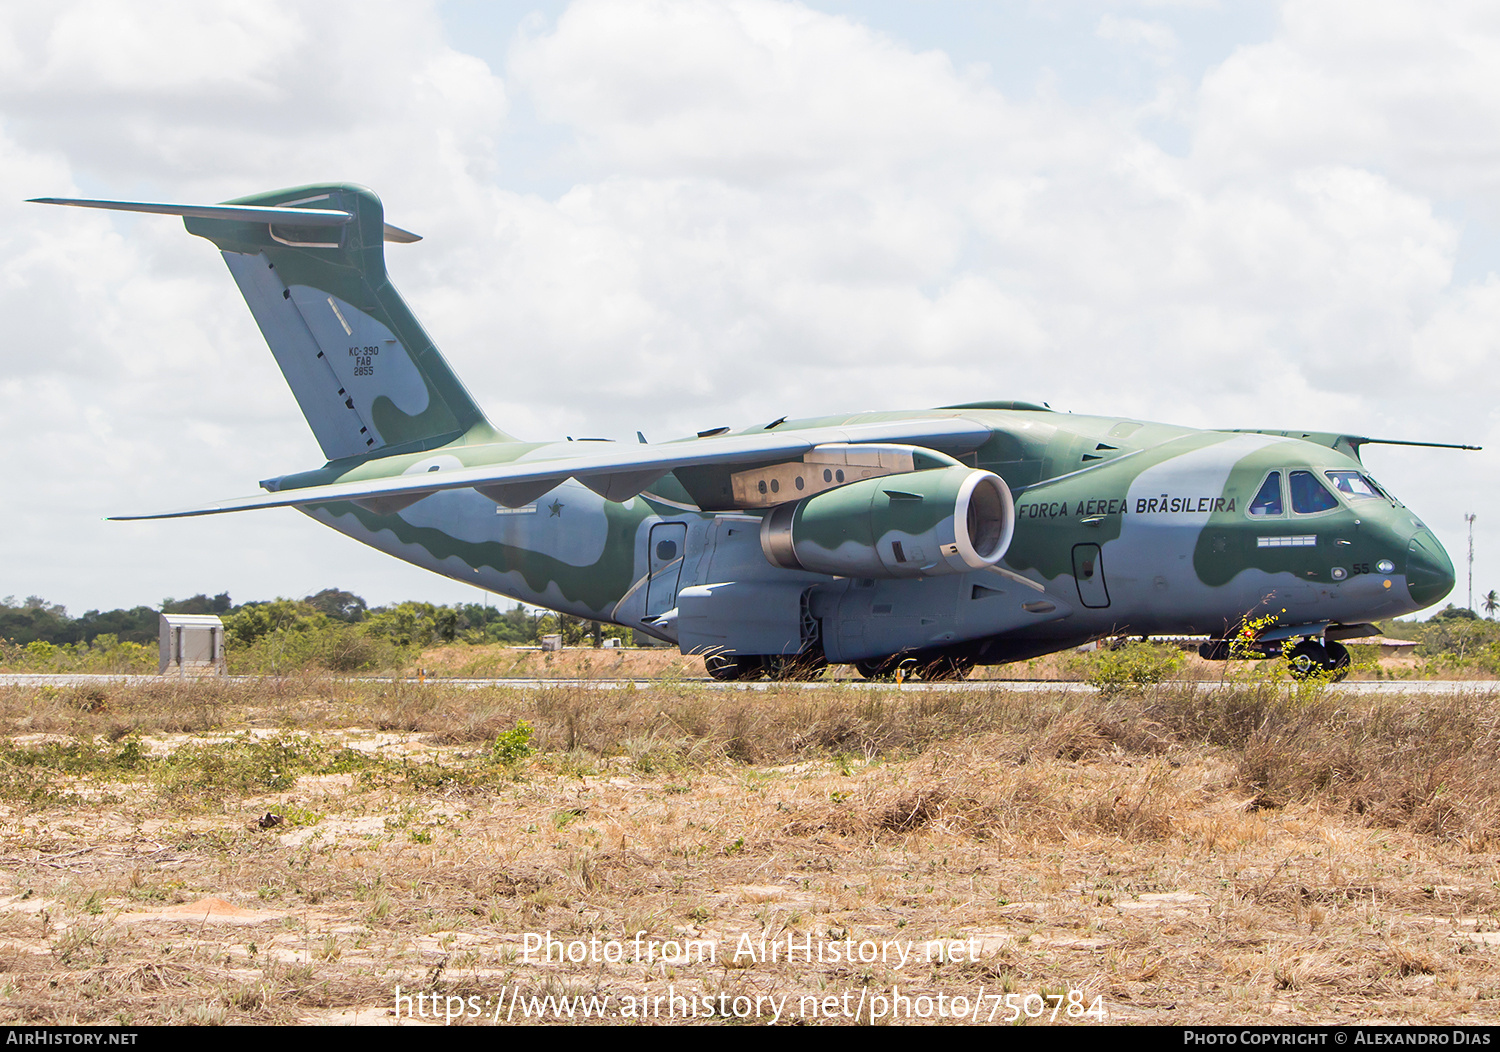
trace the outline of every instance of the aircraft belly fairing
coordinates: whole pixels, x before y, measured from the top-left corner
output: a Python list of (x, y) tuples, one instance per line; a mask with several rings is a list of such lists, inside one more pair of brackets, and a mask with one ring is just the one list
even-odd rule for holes
[(658, 444), (517, 441), (487, 421), (386, 276), (383, 243), (418, 240), (386, 223), (378, 196), (346, 184), (289, 189), (219, 205), (46, 201), (183, 215), (188, 230), (218, 246), (329, 462), (322, 467), (265, 481), (266, 493), (143, 518), (169, 518), (288, 506), (376, 548), (464, 583), (571, 614), (626, 625), (708, 655), (709, 670), (723, 678), (846, 660), (877, 676), (907, 655), (932, 675), (960, 675), (973, 663), (1018, 660), (1110, 634), (1203, 633), (1223, 638), (1248, 618), (1273, 615), (1282, 633), (1313, 638), (1311, 653), (1333, 671), (1348, 661), (1336, 639), (1368, 621), (1414, 611), (1439, 601), (1454, 585), (1452, 563), (1430, 532), (1365, 473), (1357, 453), (1368, 438), (1308, 432), (1220, 431), (1057, 413), (1032, 403), (1000, 402), (789, 421)]

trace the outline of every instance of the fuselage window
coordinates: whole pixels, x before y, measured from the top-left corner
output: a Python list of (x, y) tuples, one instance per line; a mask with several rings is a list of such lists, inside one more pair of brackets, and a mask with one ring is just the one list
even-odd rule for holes
[(1307, 471), (1292, 471), (1289, 476), (1289, 481), (1293, 511), (1299, 514), (1313, 514), (1336, 508), (1338, 504), (1337, 500), (1317, 479), (1314, 473)]
[(1249, 507), (1249, 515), (1261, 517), (1279, 516), (1283, 514), (1283, 507), (1279, 472), (1272, 472), (1268, 476)]

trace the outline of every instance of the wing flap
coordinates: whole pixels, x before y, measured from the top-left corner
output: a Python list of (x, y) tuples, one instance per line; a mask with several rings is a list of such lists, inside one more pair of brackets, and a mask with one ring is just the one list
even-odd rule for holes
[(533, 502), (562, 482), (564, 478), (549, 478), (538, 481), (503, 484), (482, 484), (473, 486), (477, 491), (500, 506), (510, 509), (521, 508)]
[(385, 496), (378, 496), (353, 500), (361, 507), (380, 515), (394, 514), (432, 495), (434, 491), (422, 489), (422, 491)]
[(622, 503), (637, 496), (665, 475), (665, 471), (652, 468), (640, 471), (629, 471), (612, 474), (580, 477), (579, 481), (603, 498), (616, 503)]

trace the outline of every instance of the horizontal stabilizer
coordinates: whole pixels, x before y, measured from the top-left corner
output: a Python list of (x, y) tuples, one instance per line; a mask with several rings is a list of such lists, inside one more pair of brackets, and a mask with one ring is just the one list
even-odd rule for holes
[(581, 455), (568, 455), (300, 488), (228, 500), (202, 507), (158, 514), (115, 516), (122, 520), (181, 518), (278, 507), (294, 507), (352, 500), (366, 507), (395, 506), (391, 498), (428, 494), (442, 490), (473, 488), (507, 507), (536, 497), (571, 478), (614, 501), (628, 500), (656, 479), (678, 468), (752, 463), (805, 455), (821, 445), (887, 441), (900, 438), (956, 449), (975, 449), (990, 436), (989, 428), (960, 417), (812, 429), (784, 434), (762, 432), (643, 446), (627, 446)]
[(300, 226), (334, 226), (347, 224), (354, 218), (350, 212), (333, 209), (231, 205), (193, 205), (58, 198), (37, 198), (28, 202), (146, 213), (174, 215), (197, 218), (292, 224)]
[[(193, 218), (276, 224), (301, 227), (325, 227), (346, 225), (354, 219), (354, 214), (345, 210), (278, 206), (229, 205), (195, 205), (60, 198), (36, 198), (28, 202), (101, 209), (172, 215)], [(411, 243), (421, 240), (420, 236), (386, 223), (383, 238), (386, 242)]]

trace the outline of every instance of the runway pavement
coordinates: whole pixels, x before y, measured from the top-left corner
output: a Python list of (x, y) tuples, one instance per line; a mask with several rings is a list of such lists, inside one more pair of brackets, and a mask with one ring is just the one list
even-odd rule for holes
[[(1022, 680), (995, 679), (929, 683), (909, 682), (901, 684), (850, 679), (817, 680), (808, 682), (752, 680), (726, 683), (705, 678), (671, 680), (713, 690), (764, 690), (774, 687), (817, 691), (850, 688), (908, 692), (999, 690), (1018, 692), (1091, 692), (1094, 688), (1080, 681)], [(1356, 694), (1421, 694), (1430, 695), (1460, 693), (1500, 694), (1500, 681), (1494, 680), (1370, 680), (1346, 681), (1329, 689)], [(474, 689), (497, 686), (531, 688), (587, 685), (599, 689), (647, 689), (659, 685), (659, 680), (643, 679), (509, 678), (453, 678), (429, 677), (422, 681), (407, 677), (402, 683), (456, 686)], [(0, 673), (0, 686), (76, 686), (92, 684), (141, 684), (162, 682), (170, 678), (152, 675), (51, 674)], [(393, 677), (350, 677), (353, 682), (378, 683), (398, 682)], [(254, 683), (268, 677), (223, 677), (221, 682)], [(1219, 680), (1194, 681), (1201, 690), (1210, 690), (1221, 685)]]

